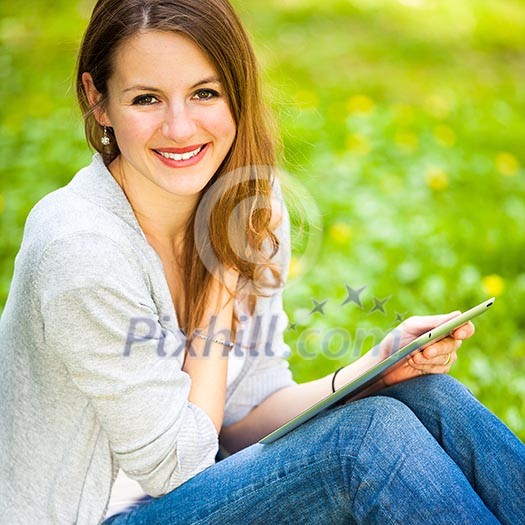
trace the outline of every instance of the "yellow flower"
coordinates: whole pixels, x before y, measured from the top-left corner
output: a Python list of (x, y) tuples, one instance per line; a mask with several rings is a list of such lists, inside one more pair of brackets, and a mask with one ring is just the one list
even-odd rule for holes
[(2, 194), (0, 194), (0, 214), (2, 214), (4, 212), (5, 208), (4, 198)]
[(495, 161), (496, 167), (499, 173), (506, 176), (513, 176), (517, 175), (520, 165), (518, 159), (513, 155), (507, 152), (500, 152), (496, 157)]
[(448, 126), (444, 125), (439, 125), (435, 127), (433, 132), (436, 142), (441, 145), (447, 147), (452, 147), (456, 142), (456, 135), (453, 129)]
[(294, 98), (297, 104), (303, 108), (315, 108), (319, 106), (319, 97), (315, 92), (307, 90), (303, 90), (296, 92)]
[(482, 280), (482, 285), (485, 292), (490, 296), (498, 296), (502, 294), (504, 290), (505, 286), (505, 282), (503, 278), (499, 275), (495, 274), (484, 276)]
[(444, 170), (438, 167), (432, 167), (426, 170), (425, 179), (428, 186), (434, 191), (443, 191), (448, 187), (449, 183), (448, 176)]
[(398, 131), (395, 136), (395, 141), (398, 147), (402, 150), (408, 152), (414, 152), (417, 148), (419, 144), (419, 140), (416, 134), (410, 131)]
[(350, 113), (370, 114), (374, 112), (375, 108), (375, 104), (373, 100), (369, 97), (365, 95), (353, 95), (348, 101), (347, 107)]
[(301, 274), (303, 269), (301, 260), (295, 256), (292, 256), (290, 260), (288, 275), (288, 278), (292, 279), (296, 277)]
[(427, 112), (428, 113), (435, 118), (442, 119), (446, 118), (450, 114), (451, 110), (451, 104), (449, 100), (444, 96), (440, 94), (436, 93), (427, 97), (424, 102), (424, 105)]
[(346, 244), (350, 239), (352, 235), (352, 230), (349, 224), (345, 222), (340, 221), (335, 223), (330, 227), (329, 234), (331, 239), (335, 242), (339, 244)]
[(372, 148), (370, 143), (366, 137), (357, 133), (355, 133), (348, 136), (346, 142), (347, 148), (351, 151), (355, 153), (366, 155), (370, 152)]

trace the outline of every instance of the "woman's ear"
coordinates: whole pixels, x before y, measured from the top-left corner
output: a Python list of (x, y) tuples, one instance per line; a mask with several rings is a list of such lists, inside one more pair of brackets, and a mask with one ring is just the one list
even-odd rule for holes
[(94, 106), (93, 114), (99, 125), (111, 127), (111, 123), (109, 117), (99, 104), (102, 98), (102, 94), (96, 88), (91, 74), (85, 71), (81, 76), (83, 85), (89, 104), (93, 108)]

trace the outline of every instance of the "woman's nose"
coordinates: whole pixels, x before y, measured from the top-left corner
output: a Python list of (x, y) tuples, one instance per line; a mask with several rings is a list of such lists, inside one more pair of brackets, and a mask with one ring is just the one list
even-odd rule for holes
[(184, 104), (180, 104), (175, 107), (171, 107), (167, 113), (161, 128), (163, 136), (181, 145), (181, 146), (188, 145), (188, 141), (194, 136), (197, 128), (196, 121), (189, 108)]

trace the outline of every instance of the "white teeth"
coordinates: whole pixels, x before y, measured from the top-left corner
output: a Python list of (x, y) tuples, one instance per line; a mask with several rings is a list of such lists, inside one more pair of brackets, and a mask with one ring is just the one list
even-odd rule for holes
[(200, 147), (193, 151), (184, 153), (183, 154), (169, 153), (158, 151), (159, 154), (166, 158), (171, 159), (176, 161), (187, 160), (188, 160), (195, 156), (201, 151), (204, 146), (200, 146)]

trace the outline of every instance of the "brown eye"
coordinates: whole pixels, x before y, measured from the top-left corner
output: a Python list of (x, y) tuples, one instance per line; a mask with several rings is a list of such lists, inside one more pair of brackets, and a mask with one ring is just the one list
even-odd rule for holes
[(137, 97), (132, 101), (133, 105), (141, 105), (145, 106), (154, 104), (157, 100), (156, 96), (150, 95), (142, 95)]
[(199, 100), (209, 100), (213, 98), (219, 97), (219, 93), (214, 90), (208, 89), (200, 89), (202, 90), (198, 90), (195, 94), (195, 98)]

